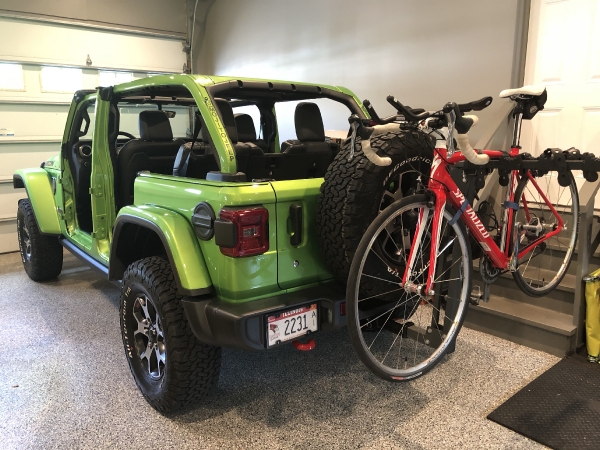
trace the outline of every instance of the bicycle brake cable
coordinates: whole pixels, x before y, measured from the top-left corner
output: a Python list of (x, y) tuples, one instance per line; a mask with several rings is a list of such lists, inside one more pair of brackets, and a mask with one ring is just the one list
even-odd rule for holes
[(359, 123), (355, 121), (351, 123), (352, 130), (351, 139), (351, 144), (349, 160), (353, 158), (355, 151), (355, 145), (358, 127), (359, 127)]

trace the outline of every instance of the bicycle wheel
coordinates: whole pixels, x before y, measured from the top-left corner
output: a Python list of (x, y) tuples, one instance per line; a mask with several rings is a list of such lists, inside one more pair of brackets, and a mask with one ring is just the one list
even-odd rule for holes
[[(460, 222), (449, 224), (454, 214), (448, 207), (442, 218), (435, 282), (432, 288), (436, 293), (431, 297), (407, 292), (401, 283), (411, 246), (415, 246), (416, 257), (410, 282), (423, 285), (428, 274), (433, 210), (428, 206), (429, 196), (420, 194), (407, 197), (386, 208), (370, 225), (359, 244), (351, 265), (346, 297), (349, 331), (353, 345), (361, 361), (376, 375), (390, 381), (405, 381), (421, 376), (433, 368), (453, 345), (464, 319), (470, 293), (472, 265), (470, 247), (464, 227)], [(416, 226), (420, 219), (424, 231), (420, 240), (415, 239)]]
[[(546, 295), (558, 286), (566, 273), (572, 258), (577, 238), (579, 215), (579, 205), (578, 192), (572, 174), (569, 174), (570, 184), (564, 188), (558, 183), (558, 172), (551, 172), (541, 177), (532, 172), (530, 178), (526, 175), (522, 177), (515, 192), (515, 202), (518, 198), (519, 208), (515, 221), (530, 228), (520, 231), (518, 248), (520, 254), (530, 247), (528, 251), (519, 257), (517, 270), (513, 272), (513, 277), (522, 291), (531, 296), (538, 297)], [(547, 238), (548, 234), (553, 233), (559, 225), (559, 217), (564, 223), (563, 230)], [(514, 241), (511, 246), (514, 250)]]

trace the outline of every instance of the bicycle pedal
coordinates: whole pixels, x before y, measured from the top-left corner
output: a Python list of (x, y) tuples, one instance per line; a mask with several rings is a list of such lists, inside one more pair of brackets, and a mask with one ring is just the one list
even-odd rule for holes
[(479, 285), (475, 285), (472, 290), (470, 295), (471, 301), (471, 302), (476, 301), (476, 305), (477, 304), (483, 299), (483, 293)]

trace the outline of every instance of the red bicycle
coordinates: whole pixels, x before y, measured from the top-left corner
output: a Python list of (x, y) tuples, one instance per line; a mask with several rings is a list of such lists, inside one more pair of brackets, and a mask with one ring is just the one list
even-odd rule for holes
[[(484, 168), (489, 162), (507, 157), (507, 152), (495, 150), (474, 151), (469, 144), (468, 131), (478, 121), (476, 116), (463, 116), (464, 112), (483, 109), (491, 103), (491, 96), (465, 105), (448, 103), (438, 112), (411, 110), (390, 96), (388, 100), (403, 117), (375, 118), (381, 125), (372, 128), (354, 125), (366, 138), (392, 126), (438, 135), (430, 173), (422, 175), (417, 193), (399, 200), (384, 210), (368, 228), (355, 253), (347, 287), (348, 325), (353, 344), (361, 360), (378, 376), (391, 381), (404, 381), (426, 374), (452, 348), (463, 322), (470, 297), (473, 266), (471, 242), (476, 242), (480, 248), (479, 269), (484, 282), (491, 283), (505, 272), (511, 272), (518, 286), (530, 296), (544, 296), (554, 289), (564, 277), (572, 257), (577, 237), (579, 208), (577, 189), (571, 173), (539, 170), (511, 170), (505, 178), (506, 191), (499, 221), (488, 202), (480, 202), (476, 211), (458, 186), (455, 177), (464, 171), (451, 170), (468, 162)], [(523, 88), (503, 91), (500, 97), (508, 97), (515, 102), (513, 142), (508, 157), (516, 157), (521, 150), (519, 143), (522, 120), (531, 119), (547, 100), (545, 87), (527, 86)]]

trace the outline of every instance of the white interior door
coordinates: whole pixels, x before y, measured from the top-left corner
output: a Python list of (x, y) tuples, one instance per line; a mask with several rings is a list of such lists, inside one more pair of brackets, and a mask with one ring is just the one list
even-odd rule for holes
[[(567, 149), (573, 146), (583, 152), (591, 152), (600, 157), (600, 0), (532, 0), (525, 73), (525, 84), (543, 84), (547, 86), (548, 100), (544, 109), (531, 121), (524, 121), (521, 143), (524, 151), (538, 155), (547, 148)], [(574, 174), (579, 188), (584, 181), (580, 174)], [(596, 208), (600, 205), (597, 197)]]

